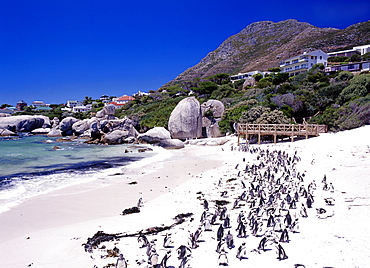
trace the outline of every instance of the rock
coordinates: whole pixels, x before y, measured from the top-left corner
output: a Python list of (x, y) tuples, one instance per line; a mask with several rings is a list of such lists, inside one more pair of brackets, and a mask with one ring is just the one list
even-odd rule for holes
[(129, 133), (128, 131), (119, 130), (115, 130), (115, 131), (105, 134), (102, 140), (102, 142), (110, 145), (116, 144), (120, 144), (124, 142), (125, 138), (127, 138), (127, 137)]
[(71, 135), (73, 134), (72, 125), (79, 121), (81, 121), (80, 120), (73, 117), (65, 117), (60, 123), (58, 127), (61, 131), (63, 135)]
[(17, 136), (17, 134), (7, 129), (0, 129), (0, 136)]
[(45, 127), (50, 127), (50, 121), (48, 117), (40, 115), (17, 115), (19, 116), (4, 117), (0, 117), (0, 129), (7, 129), (14, 132), (29, 132), (35, 129)]
[(137, 135), (139, 136), (137, 137), (138, 141), (147, 143), (152, 144), (154, 144), (166, 139), (171, 139), (171, 137), (170, 132), (163, 127), (156, 127), (152, 129), (151, 129), (145, 133)]
[(172, 137), (176, 139), (187, 139), (198, 138), (202, 136), (202, 117), (200, 105), (198, 100), (194, 97), (189, 97), (181, 100), (172, 112), (170, 116), (168, 125), (169, 131)]
[(49, 137), (61, 137), (62, 135), (62, 131), (59, 129), (53, 129), (46, 135)]
[(223, 115), (225, 109), (224, 104), (220, 101), (211, 99), (201, 105), (202, 113), (203, 118), (208, 112), (211, 113), (213, 118), (221, 118)]
[(12, 115), (5, 113), (1, 113), (0, 111), (0, 117), (9, 117)]
[(163, 139), (165, 140), (160, 140), (158, 144), (157, 142), (157, 145), (166, 149), (181, 149), (185, 147), (184, 143), (180, 140), (178, 139)]
[(44, 134), (48, 134), (51, 130), (50, 128), (38, 128), (31, 131), (32, 134), (40, 135)]
[(54, 128), (58, 126), (60, 122), (59, 118), (56, 117), (55, 116), (51, 122), (51, 127)]
[(112, 104), (106, 105), (103, 109), (98, 112), (97, 111), (96, 117), (98, 118), (115, 119), (117, 118), (113, 115), (115, 115), (116, 109), (114, 105)]
[(185, 143), (185, 144), (203, 146), (218, 146), (223, 145), (231, 140), (231, 137), (220, 137), (218, 138), (209, 138), (201, 139), (187, 140)]
[(85, 135), (85, 133), (91, 133), (91, 131), (87, 132), (86, 131), (90, 130), (92, 124), (98, 121), (97, 118), (93, 118), (89, 119), (85, 119), (80, 121), (75, 122), (72, 126), (72, 130), (74, 134), (75, 135), (79, 136), (80, 135)]

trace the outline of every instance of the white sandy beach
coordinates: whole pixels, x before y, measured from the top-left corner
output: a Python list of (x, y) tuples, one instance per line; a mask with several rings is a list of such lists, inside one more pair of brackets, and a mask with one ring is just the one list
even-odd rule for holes
[[(160, 261), (168, 250), (162, 246), (165, 233), (172, 233), (173, 246), (168, 263), (169, 267), (179, 267), (180, 263), (176, 251), (179, 246), (188, 244), (189, 234), (197, 230), (204, 209), (202, 205), (204, 197), (209, 201), (210, 212), (214, 211), (215, 204), (212, 200), (226, 200), (232, 202), (227, 206), (231, 221), (230, 232), (234, 235), (235, 247), (226, 250), (230, 267), (292, 267), (296, 264), (302, 264), (306, 267), (368, 267), (370, 260), (370, 226), (370, 176), (369, 169), (370, 139), (370, 126), (337, 133), (325, 133), (316, 138), (273, 144), (251, 145), (260, 150), (281, 150), (293, 155), (296, 151), (301, 160), (297, 165), (297, 171), (305, 174), (304, 182), (306, 186), (315, 179), (316, 186), (314, 207), (308, 210), (308, 218), (299, 218), (299, 233), (289, 233), (290, 243), (281, 243), (288, 255), (287, 259), (278, 261), (274, 244), (268, 244), (266, 251), (255, 252), (261, 239), (252, 235), (248, 226), (246, 238), (236, 238), (236, 218), (241, 211), (249, 212), (247, 204), (232, 210), (233, 201), (245, 190), (240, 187), (242, 179), (248, 188), (252, 178), (242, 171), (246, 164), (258, 163), (256, 154), (231, 150), (232, 141), (222, 146), (209, 147), (189, 145), (183, 149), (171, 152), (172, 157), (160, 163), (151, 164), (143, 169), (133, 169), (122, 175), (104, 177), (96, 181), (59, 190), (28, 200), (6, 212), (0, 214), (0, 267), (54, 267), (103, 268), (116, 263), (117, 257), (101, 258), (115, 247), (124, 255), (130, 267), (148, 267), (148, 260), (145, 248), (140, 248), (136, 237), (122, 238), (118, 241), (103, 242), (91, 253), (86, 252), (82, 245), (99, 230), (108, 234), (135, 233), (156, 226), (167, 226), (174, 223), (173, 217), (181, 213), (193, 213), (192, 220), (188, 219), (183, 223), (163, 232), (147, 236), (149, 240), (155, 240), (156, 248)], [(203, 231), (198, 248), (193, 249), (189, 263), (192, 268), (218, 267), (218, 259), (216, 234), (220, 221), (209, 231)], [(134, 206), (140, 197), (145, 201), (140, 213), (121, 216), (121, 211)], [(246, 242), (247, 258), (242, 260), (236, 259), (236, 251), (242, 242)], [(325, 174), (335, 191), (323, 191), (322, 180)], [(320, 220), (315, 208), (325, 208), (329, 217)], [(323, 200), (329, 197), (335, 199), (335, 206), (328, 206)], [(223, 190), (229, 191), (225, 198), (220, 195)], [(297, 214), (293, 208), (292, 215)]]

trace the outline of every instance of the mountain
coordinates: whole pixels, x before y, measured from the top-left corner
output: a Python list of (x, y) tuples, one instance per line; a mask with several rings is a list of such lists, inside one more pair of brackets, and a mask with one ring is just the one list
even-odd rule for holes
[(305, 22), (290, 19), (276, 23), (269, 21), (256, 22), (251, 24), (237, 34), (228, 38), (215, 50), (209, 53), (196, 65), (187, 69), (173, 80), (167, 83), (166, 85), (178, 83), (191, 80), (195, 78), (204, 78), (219, 73), (238, 74), (236, 73), (258, 70), (262, 71), (272, 67), (278, 67), (280, 61), (295, 56), (304, 52), (320, 49), (326, 52), (336, 51), (354, 47), (360, 45), (370, 44), (370, 21), (354, 24), (343, 30), (332, 28), (319, 28)]

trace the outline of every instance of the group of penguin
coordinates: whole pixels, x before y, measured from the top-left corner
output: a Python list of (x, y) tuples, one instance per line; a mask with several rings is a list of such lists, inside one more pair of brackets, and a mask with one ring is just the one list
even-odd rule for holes
[[(207, 195), (203, 193), (201, 198), (203, 208), (203, 212), (200, 217), (200, 223), (195, 232), (189, 232), (188, 244), (179, 246), (176, 250), (179, 268), (191, 267), (190, 261), (192, 257), (192, 251), (201, 246), (203, 232), (214, 233), (214, 238), (217, 242), (216, 251), (218, 255), (217, 262), (219, 266), (229, 266), (229, 253), (236, 247), (236, 258), (241, 261), (249, 258), (248, 254), (255, 253), (260, 254), (271, 250), (271, 246), (275, 246), (278, 261), (286, 260), (288, 256), (283, 246), (284, 242), (289, 244), (292, 233), (298, 233), (300, 219), (308, 217), (307, 210), (313, 208), (317, 186), (314, 180), (308, 184), (305, 181), (305, 174), (297, 171), (297, 163), (301, 160), (296, 151), (292, 156), (281, 150), (270, 151), (255, 147), (248, 150), (255, 158), (253, 165), (242, 158), (242, 163), (235, 165), (234, 177), (227, 179), (222, 178), (215, 183), (216, 189)], [(156, 240), (149, 241), (145, 235), (140, 235), (138, 239), (139, 247), (146, 249), (147, 261), (147, 267), (160, 268), (174, 267), (167, 264), (168, 260), (171, 256), (171, 249), (174, 242), (168, 232), (163, 239), (163, 248), (168, 249), (161, 261), (156, 249)], [(322, 181), (324, 191), (334, 191), (333, 184), (328, 182), (325, 175)], [(127, 268), (127, 262), (121, 253), (117, 260), (116, 267)], [(249, 245), (245, 239), (251, 235), (259, 239), (258, 245)], [(335, 200), (328, 197), (325, 201), (327, 205), (334, 205)], [(225, 201), (219, 205), (215, 202), (218, 197)], [(236, 230), (236, 237), (232, 234), (232, 230)], [(320, 215), (320, 209), (326, 210), (321, 208), (316, 211)], [(297, 267), (305, 267), (301, 263)], [(231, 214), (237, 219), (232, 220)], [(209, 197), (214, 201), (207, 201)]]

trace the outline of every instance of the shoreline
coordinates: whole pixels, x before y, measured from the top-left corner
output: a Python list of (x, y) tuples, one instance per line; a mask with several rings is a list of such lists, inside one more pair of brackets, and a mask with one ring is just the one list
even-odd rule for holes
[[(115, 263), (116, 258), (101, 259), (100, 256), (106, 254), (106, 250), (96, 250), (90, 254), (85, 252), (82, 245), (99, 230), (108, 233), (135, 232), (149, 227), (173, 224), (173, 217), (180, 213), (194, 212), (194, 219), (172, 229), (174, 244), (170, 265), (177, 264), (176, 252), (177, 247), (188, 242), (188, 231), (195, 231), (199, 223), (199, 216), (202, 212), (202, 198), (213, 200), (219, 197), (219, 189), (217, 185), (220, 179), (231, 194), (237, 184), (228, 186), (225, 182), (238, 176), (237, 164), (254, 163), (256, 154), (231, 151), (229, 142), (223, 146), (210, 147), (192, 146), (176, 151), (171, 151), (172, 157), (164, 161), (159, 168), (155, 163), (149, 165), (145, 174), (134, 172), (97, 181), (97, 185), (81, 185), (51, 193), (22, 205), (17, 209), (0, 214), (0, 242), (2, 250), (0, 254), (0, 265), (7, 267), (40, 267), (92, 267), (96, 265), (100, 268), (110, 263)], [(334, 184), (335, 190), (331, 195), (337, 201), (334, 207), (324, 207), (335, 211), (334, 216), (326, 219), (319, 219), (314, 209), (309, 211), (309, 217), (300, 221), (300, 232), (291, 236), (291, 242), (283, 245), (289, 256), (288, 260), (278, 261), (274, 250), (258, 254), (248, 251), (248, 259), (240, 261), (235, 258), (235, 249), (230, 250), (228, 257), (231, 267), (263, 267), (271, 265), (275, 267), (292, 267), (299, 262), (309, 267), (365, 267), (370, 259), (366, 254), (370, 249), (368, 242), (370, 228), (366, 225), (370, 217), (370, 186), (369, 167), (370, 143), (368, 139), (370, 132), (370, 125), (358, 129), (336, 133), (327, 133), (315, 138), (287, 143), (252, 145), (252, 147), (267, 150), (281, 150), (294, 154), (295, 150), (302, 159), (297, 165), (297, 170), (305, 173), (305, 183), (315, 180), (319, 188), (324, 174)], [(217, 267), (218, 254), (214, 252), (217, 244), (211, 236), (214, 232), (204, 232), (204, 241), (193, 253), (193, 257), (190, 262), (193, 267)], [(145, 250), (139, 248), (136, 238), (126, 238), (119, 241), (103, 243), (107, 248), (118, 247), (128, 260), (131, 267), (146, 267), (137, 264), (135, 260), (142, 260)], [(120, 216), (122, 210), (136, 205), (137, 201), (142, 196), (144, 200), (144, 206), (139, 214)], [(248, 228), (249, 236), (245, 240), (249, 248), (256, 248), (260, 239), (251, 236)], [(160, 259), (165, 253), (160, 241), (164, 234), (159, 234), (155, 237)], [(315, 205), (324, 206), (322, 198), (327, 194), (318, 189)], [(230, 212), (233, 218), (240, 211)], [(125, 183), (118, 183), (116, 178), (121, 178)], [(123, 196), (124, 189), (128, 190), (129, 194)], [(133, 181), (138, 181), (133, 185), (127, 184)], [(242, 240), (236, 240), (237, 247)], [(232, 194), (228, 200), (234, 200)]]

